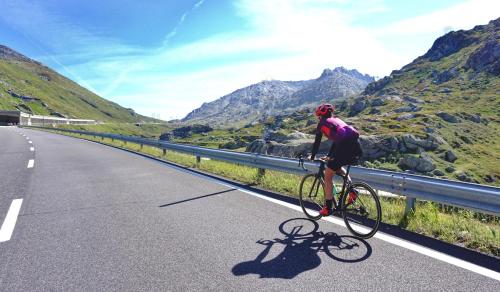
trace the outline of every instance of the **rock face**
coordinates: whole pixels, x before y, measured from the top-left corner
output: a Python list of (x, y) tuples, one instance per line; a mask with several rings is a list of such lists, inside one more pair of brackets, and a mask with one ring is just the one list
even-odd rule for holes
[(333, 70), (325, 69), (319, 78), (305, 81), (264, 81), (235, 91), (212, 102), (204, 104), (199, 108), (188, 114), (182, 121), (195, 121), (199, 120), (212, 125), (224, 125), (241, 121), (248, 123), (265, 115), (269, 116), (285, 112), (292, 112), (301, 108), (313, 106), (323, 101), (330, 101), (344, 98), (362, 91), (368, 83), (373, 82), (374, 78), (360, 73), (355, 70), (350, 70), (340, 67)]
[(468, 59), (465, 67), (473, 70), (477, 72), (485, 71), (497, 76), (500, 75), (500, 42), (498, 38), (493, 38), (488, 40), (485, 44), (474, 53)]
[(441, 37), (436, 40), (431, 48), (423, 57), (428, 59), (431, 61), (437, 61), (445, 57), (457, 52), (463, 48), (468, 46), (478, 40), (473, 35), (468, 32), (460, 30), (451, 32)]

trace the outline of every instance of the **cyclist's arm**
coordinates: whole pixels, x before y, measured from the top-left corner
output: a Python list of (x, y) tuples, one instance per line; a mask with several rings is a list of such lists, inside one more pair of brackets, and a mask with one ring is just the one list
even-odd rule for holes
[(321, 141), (322, 135), (321, 129), (318, 127), (316, 131), (315, 141), (314, 142), (311, 153), (311, 160), (314, 160), (317, 153), (318, 152)]
[(335, 149), (336, 142), (334, 141), (333, 140), (330, 148), (330, 149), (328, 153), (328, 157), (334, 157)]

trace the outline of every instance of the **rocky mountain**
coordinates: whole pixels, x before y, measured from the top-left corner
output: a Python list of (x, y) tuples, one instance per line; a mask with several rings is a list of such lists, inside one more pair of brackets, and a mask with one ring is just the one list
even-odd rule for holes
[(372, 166), (411, 171), (427, 175), (444, 176), (469, 182), (488, 183), (498, 184), (500, 179), (499, 164), (500, 166), (500, 17), (486, 25), (477, 26), (470, 30), (453, 31), (437, 39), (427, 52), (399, 70), (393, 71), (390, 75), (368, 85), (362, 94), (342, 104), (340, 115), (349, 117), (350, 122), (358, 126), (363, 134), (362, 142), (366, 161)]
[(350, 70), (340, 67), (333, 70), (325, 69), (319, 78), (305, 81), (281, 81), (277, 80), (263, 81), (235, 91), (212, 102), (203, 104), (200, 108), (194, 110), (184, 118), (182, 122), (199, 122), (208, 123), (215, 126), (225, 126), (229, 122), (243, 124), (254, 121), (262, 117), (285, 112), (289, 112), (316, 104), (322, 101), (332, 101), (346, 98), (362, 91), (368, 83), (374, 81), (373, 77), (361, 74), (356, 70)]
[[(399, 70), (394, 70), (390, 75), (368, 85), (361, 93), (338, 102), (336, 114), (360, 130), (363, 151), (362, 164), (366, 166), (460, 180), (470, 182), (500, 185), (500, 71), (500, 18), (485, 25), (477, 26), (473, 29), (451, 32), (437, 39), (427, 52)], [(237, 131), (235, 142), (249, 140), (249, 133), (255, 133), (258, 128), (262, 136), (246, 143), (246, 151), (264, 152), (273, 155), (292, 157), (309, 152), (317, 122), (313, 114), (313, 106), (289, 113), (283, 112), (278, 115), (265, 117)], [(291, 93), (290, 98), (310, 88), (330, 72), (325, 70), (323, 76), (313, 81), (306, 81), (299, 90)], [(320, 148), (324, 152), (328, 151), (329, 143), (325, 141)], [(212, 140), (223, 135), (207, 134)], [(323, 89), (318, 89), (318, 97)], [(200, 136), (199, 141), (203, 141), (204, 137)]]
[(100, 121), (129, 122), (142, 122), (154, 120), (137, 114), (131, 109), (124, 108), (117, 104), (104, 99), (67, 78), (50, 69), (39, 62), (31, 59), (5, 46), (0, 45), (0, 110), (20, 110), (27, 113), (73, 118), (94, 119)]

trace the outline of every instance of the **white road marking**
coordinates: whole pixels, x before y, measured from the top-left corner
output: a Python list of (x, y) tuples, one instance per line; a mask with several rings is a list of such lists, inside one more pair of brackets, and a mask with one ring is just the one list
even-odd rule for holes
[(26, 137), (27, 140), (29, 140), (29, 137)]
[(34, 151), (34, 147), (30, 147), (30, 151), (34, 152), (32, 151)]
[[(500, 282), (500, 273), (460, 259), (448, 255), (419, 245), (411, 242), (394, 237), (379, 231), (374, 236), (375, 238), (413, 251), (456, 266), (479, 274), (496, 280)], [(301, 207), (297, 205), (285, 202), (272, 198), (250, 191), (243, 189), (231, 184), (219, 181), (219, 180), (196, 173), (171, 165), (171, 167), (181, 171), (219, 184), (251, 195), (297, 211), (302, 213)], [(329, 216), (321, 219), (345, 227), (345, 224), (343, 220)], [(353, 226), (357, 230), (361, 231), (365, 228), (361, 226)]]
[(10, 206), (9, 210), (0, 230), (0, 242), (4, 242), (10, 240), (16, 223), (19, 212), (20, 211), (23, 199), (17, 199), (13, 200)]
[(32, 144), (32, 141), (28, 141), (28, 143)]
[(34, 160), (32, 159), (31, 158), (28, 162), (27, 168), (33, 168), (34, 164)]

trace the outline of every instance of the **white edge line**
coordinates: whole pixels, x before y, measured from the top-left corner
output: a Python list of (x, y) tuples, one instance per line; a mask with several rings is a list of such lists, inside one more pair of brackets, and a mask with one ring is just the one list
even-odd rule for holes
[(27, 168), (33, 168), (34, 164), (34, 160), (32, 159), (31, 158), (28, 162)]
[[(456, 266), (482, 275), (496, 280), (500, 282), (500, 273), (466, 261), (459, 259), (437, 251), (424, 247), (408, 241), (397, 238), (381, 232), (377, 232), (374, 237), (381, 240), (416, 252)], [(181, 171), (219, 184), (262, 199), (278, 204), (297, 211), (302, 212), (301, 206), (285, 202), (272, 198), (250, 191), (243, 189), (231, 184), (223, 182), (214, 178), (209, 177), (169, 164), (169, 166)], [(332, 217), (324, 217), (323, 220), (345, 227), (343, 220)], [(357, 227), (362, 229), (363, 227), (355, 226)]]
[(0, 230), (0, 242), (4, 242), (10, 240), (18, 217), (19, 211), (20, 211), (23, 199), (17, 199), (13, 200), (10, 206), (9, 210)]

